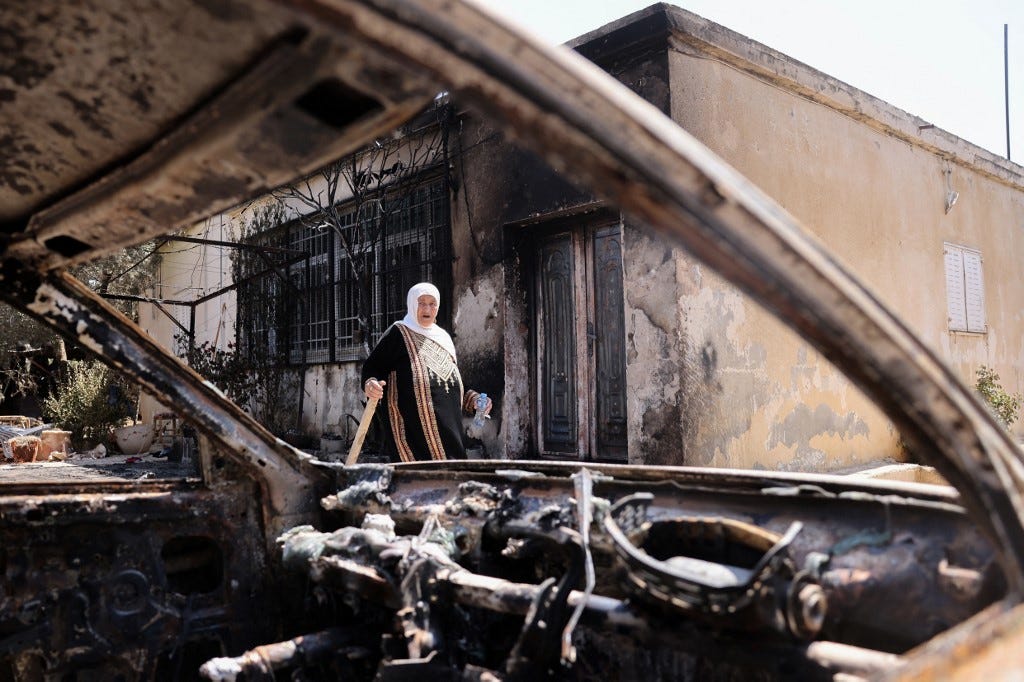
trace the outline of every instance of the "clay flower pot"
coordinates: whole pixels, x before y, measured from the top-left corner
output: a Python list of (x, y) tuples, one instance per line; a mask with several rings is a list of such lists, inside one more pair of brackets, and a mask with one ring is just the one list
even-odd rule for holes
[(123, 454), (130, 455), (137, 455), (148, 451), (154, 440), (154, 434), (152, 426), (147, 424), (137, 424), (135, 425), (122, 427), (114, 429), (114, 436), (119, 449)]
[(40, 435), (41, 442), (39, 456), (43, 460), (47, 459), (51, 453), (57, 452), (66, 455), (70, 450), (70, 441), (72, 432), (63, 430), (43, 430)]
[(13, 457), (14, 461), (20, 463), (33, 462), (37, 458), (40, 447), (40, 438), (33, 436), (21, 436), (12, 438), (8, 441)]

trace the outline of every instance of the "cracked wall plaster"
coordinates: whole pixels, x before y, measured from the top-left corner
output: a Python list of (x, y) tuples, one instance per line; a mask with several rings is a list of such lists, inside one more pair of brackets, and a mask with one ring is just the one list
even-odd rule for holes
[(795, 463), (810, 460), (824, 465), (827, 453), (811, 443), (819, 436), (837, 437), (843, 440), (859, 436), (867, 438), (870, 434), (870, 430), (866, 422), (851, 411), (841, 415), (828, 405), (821, 402), (812, 409), (809, 405), (802, 403), (797, 405), (780, 421), (773, 426), (768, 443), (769, 449), (781, 444), (793, 450)]
[(685, 464), (688, 440), (685, 436), (682, 397), (686, 387), (686, 373), (679, 370), (684, 366), (685, 326), (682, 322), (677, 298), (676, 261), (678, 252), (626, 226), (623, 238), (623, 259), (626, 307), (626, 354), (628, 439), (630, 462), (650, 464)]

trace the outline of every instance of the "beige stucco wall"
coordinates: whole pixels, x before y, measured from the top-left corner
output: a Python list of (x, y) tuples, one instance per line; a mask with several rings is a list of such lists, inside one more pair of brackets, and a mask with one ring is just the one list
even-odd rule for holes
[[(161, 246), (158, 252), (160, 263), (154, 288), (148, 295), (161, 300), (191, 301), (231, 285), (230, 253), (221, 247), (170, 241)], [(195, 326), (197, 344), (208, 343), (222, 350), (234, 341), (234, 327), (235, 295), (232, 291), (196, 307)], [(139, 324), (152, 338), (176, 355), (179, 349), (175, 337), (183, 337), (190, 324), (190, 309), (185, 306), (163, 304), (163, 313), (155, 304), (139, 303)], [(234, 214), (224, 214), (199, 223), (184, 231), (183, 236), (219, 241), (230, 241), (238, 238)], [(151, 421), (154, 414), (169, 411), (149, 395), (144, 395), (140, 402), (140, 412), (144, 421)], [(168, 314), (177, 320), (177, 325), (169, 319)]]
[[(713, 24), (700, 23), (700, 40), (687, 36), (673, 40), (669, 55), (673, 118), (789, 210), (971, 385), (976, 368), (984, 363), (997, 369), (1007, 390), (1024, 391), (1024, 296), (1018, 272), (1024, 255), (1024, 195), (1019, 168), (943, 132), (923, 127), (920, 143), (912, 139), (924, 122)], [(630, 365), (631, 450), (649, 451), (659, 418), (681, 419), (686, 464), (792, 470), (840, 470), (903, 457), (898, 436), (886, 418), (820, 355), (739, 292), (676, 249), (669, 259), (645, 238), (636, 234), (627, 239), (627, 322), (634, 337), (632, 353), (683, 366), (682, 380), (650, 386), (642, 382), (647, 370), (637, 361)], [(979, 249), (983, 255), (988, 334), (957, 334), (947, 331), (943, 241)], [(945, 213), (946, 168), (960, 199)], [(683, 406), (675, 416), (668, 407), (675, 401)]]

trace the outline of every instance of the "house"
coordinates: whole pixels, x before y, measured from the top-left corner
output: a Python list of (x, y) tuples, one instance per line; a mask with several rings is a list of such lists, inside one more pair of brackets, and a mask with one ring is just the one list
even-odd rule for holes
[[(443, 324), (453, 333), (466, 383), (495, 397), (496, 411), (476, 454), (501, 458), (537, 457), (786, 470), (843, 471), (908, 457), (891, 423), (824, 357), (689, 254), (640, 233), (631, 219), (570, 182), (573, 168), (555, 169), (497, 136), (487, 122), (440, 101), (400, 141), (385, 141), (386, 163), (367, 149), (335, 174), (313, 178), (306, 187), (244, 208), (193, 230), (207, 240), (206, 257), (222, 260), (221, 268), (165, 245), (162, 298), (189, 287), (218, 290), (202, 277), (224, 277), (227, 251), (211, 242), (236, 240), (266, 207), (283, 203), (279, 226), (252, 236), (250, 245), (308, 254), (303, 261), (263, 268), (272, 271), (195, 308), (196, 324), (176, 326), (158, 310), (142, 311), (142, 323), (165, 342), (186, 326), (200, 339), (223, 344), (237, 333), (243, 347), (271, 349), (303, 387), (291, 399), (273, 404), (295, 410), (295, 427), (308, 434), (348, 430), (361, 412), (359, 361), (366, 348), (404, 308), (404, 289), (423, 278), (441, 285)], [(784, 206), (933, 349), (962, 381), (971, 385), (980, 366), (995, 367), (1010, 392), (1024, 389), (1024, 295), (1016, 273), (1024, 255), (1024, 169), (795, 60), (679, 8), (659, 3), (572, 41), (572, 47), (666, 114)], [(263, 313), (257, 306), (280, 298), (291, 307)], [(370, 267), (357, 273), (351, 266), (357, 259)]]

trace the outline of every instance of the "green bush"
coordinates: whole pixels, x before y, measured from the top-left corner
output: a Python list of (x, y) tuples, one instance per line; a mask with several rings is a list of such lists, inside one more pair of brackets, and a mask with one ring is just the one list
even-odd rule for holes
[(977, 371), (977, 378), (976, 389), (989, 406), (992, 412), (1003, 425), (1008, 428), (1018, 419), (1023, 398), (1020, 393), (1008, 394), (1001, 385), (999, 376), (992, 368), (982, 365)]
[(72, 432), (72, 443), (76, 449), (84, 449), (107, 440), (110, 429), (119, 425), (127, 417), (135, 417), (138, 390), (128, 381), (99, 361), (69, 361), (59, 376), (56, 387), (43, 403), (43, 415), (45, 420), (53, 423), (59, 428)]
[(298, 418), (298, 393), (301, 387), (301, 373), (285, 366), (281, 358), (273, 356), (261, 349), (248, 355), (243, 354), (233, 343), (227, 343), (227, 349), (223, 350), (208, 341), (189, 349), (189, 339), (183, 335), (175, 335), (179, 357), (183, 357), (194, 370), (219, 389), (231, 400), (275, 434), (282, 435), (294, 426)]

